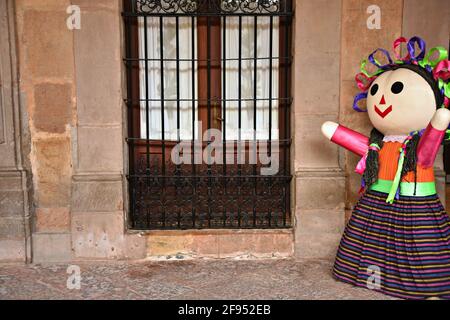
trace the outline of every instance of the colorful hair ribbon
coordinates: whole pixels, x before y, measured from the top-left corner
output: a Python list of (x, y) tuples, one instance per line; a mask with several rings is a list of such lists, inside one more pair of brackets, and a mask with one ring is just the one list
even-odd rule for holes
[(370, 86), (375, 79), (375, 77), (369, 77), (365, 74), (361, 72), (362, 73), (358, 73), (355, 77), (355, 80), (359, 89), (362, 91), (367, 91)]
[(368, 153), (370, 150), (378, 152), (380, 150), (380, 146), (378, 144), (374, 143), (373, 143), (371, 144), (370, 144), (367, 151), (364, 155), (359, 161), (355, 169), (355, 172), (362, 175), (364, 172), (366, 168), (366, 161), (368, 154)]
[[(397, 52), (397, 48), (399, 48), (402, 43), (408, 44), (408, 40), (406, 38), (402, 37), (401, 37), (397, 39), (396, 39), (393, 44), (393, 49), (394, 55), (397, 60), (397, 62), (402, 63), (403, 63), (406, 61), (410, 60), (410, 56), (409, 52), (407, 53), (405, 57), (401, 57), (399, 52), (398, 54)], [(400, 51), (399, 49), (398, 51)]]
[(367, 110), (362, 110), (364, 109), (359, 108), (358, 103), (359, 101), (367, 98), (367, 92), (364, 92), (357, 94), (354, 99), (353, 105), (353, 109), (356, 111), (361, 112), (367, 112)]
[[(407, 45), (407, 49), (409, 53), (410, 57), (411, 60), (417, 63), (424, 58), (426, 49), (426, 44), (424, 40), (416, 36), (415, 36), (408, 41)], [(415, 50), (415, 45), (416, 43), (421, 51), (418, 55), (415, 54), (416, 48)]]
[[(448, 100), (450, 97), (450, 82), (446, 83), (442, 78), (439, 78), (438, 81), (438, 86), (441, 91), (441, 92), (444, 96), (445, 97), (443, 98)], [(448, 107), (448, 104), (447, 105)]]
[[(368, 59), (371, 63), (377, 67), (382, 70), (389, 66), (393, 64), (392, 58), (391, 57), (388, 51), (384, 49), (379, 48), (377, 49), (369, 55)], [(388, 61), (388, 63), (383, 65), (374, 57), (377, 52), (382, 52), (387, 59)]]
[(366, 70), (367, 62), (368, 62), (367, 60), (363, 60), (361, 63), (360, 68), (361, 73), (362, 73), (369, 78), (375, 77), (377, 75), (383, 71), (384, 70), (378, 69), (375, 72), (371, 73), (370, 72)]
[(450, 139), (450, 129), (447, 129), (445, 133), (444, 139), (445, 141), (449, 141)]
[[(433, 47), (424, 58), (423, 60), (419, 62), (419, 65), (424, 68), (428, 65), (432, 68), (433, 68), (438, 65), (441, 61), (447, 60), (448, 56), (448, 53), (446, 49), (442, 47)], [(438, 53), (438, 57), (436, 59), (432, 60), (431, 61), (431, 57), (437, 52)]]
[(449, 98), (445, 96), (444, 98), (443, 107), (449, 108), (450, 106), (450, 100)]
[(450, 83), (447, 83), (444, 87), (444, 92), (445, 98), (448, 98), (446, 99), (450, 98)]
[[(365, 112), (368, 110), (364, 110), (358, 106), (358, 102), (363, 99), (367, 98), (367, 92), (375, 79), (383, 72), (390, 69), (396, 65), (406, 64), (419, 66), (431, 74), (438, 83), (438, 87), (443, 97), (443, 102), (442, 107), (450, 108), (450, 85), (448, 81), (450, 78), (450, 67), (449, 52), (442, 46), (433, 47), (427, 54), (425, 41), (419, 37), (415, 36), (408, 40), (404, 37), (400, 37), (393, 42), (394, 62), (390, 54), (386, 49), (379, 48), (372, 52), (369, 57), (361, 62), (360, 71), (355, 77), (356, 83), (361, 92), (356, 95), (353, 104), (353, 109), (359, 112)], [(400, 45), (406, 44), (407, 53), (402, 58)], [(381, 63), (375, 56), (380, 53), (385, 57)], [(375, 67), (368, 67), (368, 62)], [(376, 70), (372, 72), (367, 69)]]
[(435, 79), (439, 79), (443, 81), (450, 79), (450, 60), (442, 60), (434, 67), (433, 71), (433, 75)]

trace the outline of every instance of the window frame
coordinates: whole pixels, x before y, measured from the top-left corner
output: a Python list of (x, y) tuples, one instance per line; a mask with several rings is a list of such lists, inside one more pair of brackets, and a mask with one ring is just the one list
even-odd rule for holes
[[(198, 59), (197, 85), (198, 113), (198, 120), (208, 123), (207, 127), (221, 129), (222, 121), (218, 119), (217, 115), (222, 115), (222, 104), (211, 106), (213, 100), (221, 100), (222, 88), (222, 34), (224, 30), (222, 26), (223, 13), (216, 15), (209, 7), (194, 14), (159, 13), (154, 16), (189, 16), (196, 22), (197, 54), (193, 59)], [(165, 160), (170, 154), (170, 149), (179, 142), (160, 139), (152, 139), (148, 140), (140, 138), (140, 113), (139, 62), (129, 57), (139, 58), (139, 37), (137, 16), (140, 16), (135, 7), (136, 0), (124, 0), (124, 19), (128, 21), (125, 25), (126, 41), (127, 88), (128, 124), (128, 136), (127, 140), (130, 148), (129, 153), (130, 160), (129, 164), (130, 170), (129, 178), (138, 171), (138, 162), (139, 152), (145, 151), (148, 160), (150, 154), (161, 154), (163, 170), (162, 174), (165, 174)], [(284, 162), (282, 175), (290, 181), (291, 177), (289, 165), (290, 153), (290, 106), (292, 102), (290, 95), (290, 83), (292, 58), (291, 54), (292, 46), (290, 39), (291, 35), (293, 13), (291, 9), (286, 8), (286, 14), (269, 15), (273, 17), (279, 17), (279, 48), (278, 57), (279, 61), (278, 84), (278, 114), (279, 142), (282, 148)], [(290, 193), (286, 191), (286, 210), (282, 227), (290, 227)], [(255, 16), (267, 16), (267, 13), (245, 14)], [(200, 101), (207, 100), (207, 104), (201, 105)], [(130, 192), (130, 202), (134, 201), (133, 196)], [(245, 15), (233, 13), (233, 16), (243, 16)], [(256, 166), (254, 166), (253, 174), (256, 174)], [(214, 60), (218, 63), (212, 66)], [(289, 0), (282, 3), (290, 3)], [(215, 72), (210, 70), (216, 68)], [(283, 103), (281, 97), (285, 98)]]

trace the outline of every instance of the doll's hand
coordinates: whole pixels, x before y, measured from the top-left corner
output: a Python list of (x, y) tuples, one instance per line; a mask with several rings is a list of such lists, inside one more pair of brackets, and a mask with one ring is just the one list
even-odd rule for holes
[(450, 112), (448, 109), (444, 108), (439, 108), (435, 113), (432, 119), (431, 118), (431, 123), (432, 127), (438, 130), (446, 130), (449, 125), (450, 121)]
[(331, 121), (327, 121), (322, 124), (321, 130), (324, 136), (331, 140), (339, 125), (336, 123)]

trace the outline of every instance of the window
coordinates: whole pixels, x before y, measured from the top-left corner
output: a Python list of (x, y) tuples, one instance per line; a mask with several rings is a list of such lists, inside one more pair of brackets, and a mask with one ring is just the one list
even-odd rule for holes
[[(292, 13), (290, 1), (268, 0), (222, 0), (204, 1), (184, 0), (174, 1), (126, 0), (123, 15), (125, 20), (127, 81), (128, 135), (130, 170), (128, 176), (130, 195), (130, 216), (131, 228), (138, 229), (247, 228), (282, 228), (290, 226), (290, 177), (289, 162), (290, 133), (289, 129), (291, 44), (290, 38)], [(218, 139), (222, 145), (212, 153), (219, 162), (196, 161), (196, 144), (200, 143), (200, 155)], [(192, 161), (178, 163), (172, 159), (178, 145), (189, 141)], [(270, 175), (261, 174), (264, 165), (271, 165), (276, 157), (278, 170)], [(267, 152), (269, 163), (259, 160), (257, 154)], [(217, 129), (220, 134), (213, 139), (207, 129)]]

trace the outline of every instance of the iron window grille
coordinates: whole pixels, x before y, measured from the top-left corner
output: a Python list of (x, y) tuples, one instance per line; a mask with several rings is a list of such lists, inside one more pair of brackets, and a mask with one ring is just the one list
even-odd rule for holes
[[(123, 14), (126, 40), (127, 96), (125, 100), (128, 112), (129, 171), (128, 175), (130, 207), (130, 228), (138, 230), (169, 229), (242, 228), (286, 228), (291, 226), (290, 201), (290, 136), (290, 109), (292, 101), (290, 90), (291, 65), (292, 61), (291, 46), (292, 2), (288, 0), (196, 0), (125, 0)], [(199, 127), (198, 120), (203, 121), (203, 129), (219, 129), (223, 146), (222, 163), (195, 163), (195, 141), (205, 133)], [(261, 169), (265, 166), (259, 161), (248, 163), (237, 159), (248, 159), (256, 149), (251, 148), (261, 142), (268, 143), (268, 156), (278, 156), (280, 169), (273, 175), (261, 175)], [(191, 140), (192, 163), (173, 163), (171, 153), (179, 142)], [(202, 150), (214, 142), (208, 134), (206, 141), (200, 142)], [(270, 147), (276, 143), (279, 147), (275, 155)]]

